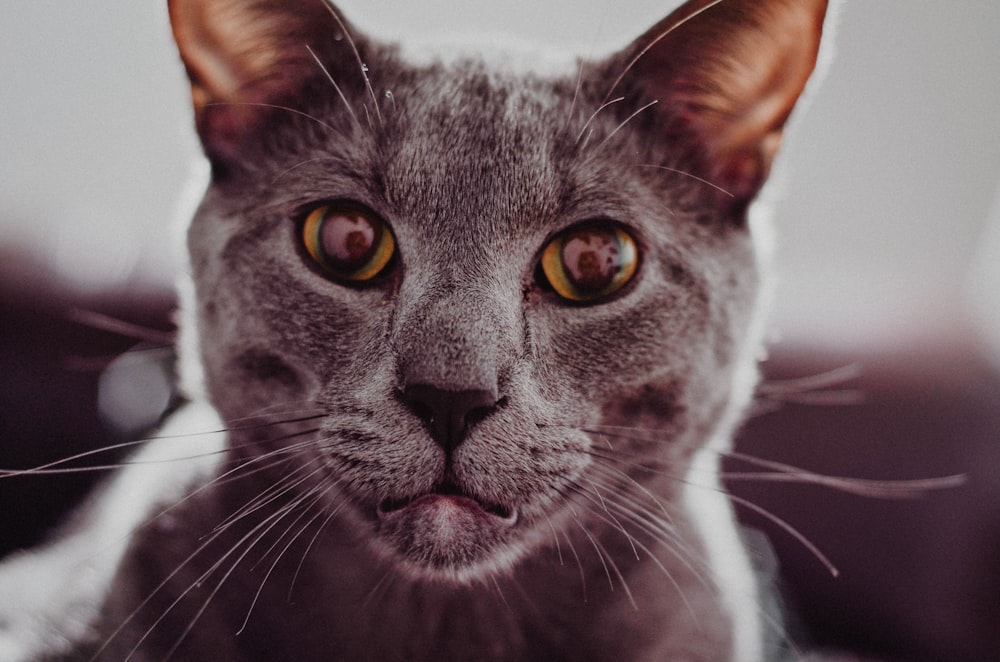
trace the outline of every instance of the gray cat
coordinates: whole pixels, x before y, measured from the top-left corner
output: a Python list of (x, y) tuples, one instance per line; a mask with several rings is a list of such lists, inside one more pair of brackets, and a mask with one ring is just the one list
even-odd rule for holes
[(211, 181), (188, 232), (191, 280), (183, 282), (182, 377), (187, 403), (48, 547), (8, 560), (0, 574), (0, 659), (147, 660), (761, 660), (769, 657), (759, 591), (717, 471), (755, 386), (766, 288), (756, 224), (747, 214), (768, 174), (788, 118), (816, 63), (827, 3), (823, 0), (691, 0), (622, 51), (604, 60), (545, 64), (539, 74), (469, 55), (420, 59), (361, 34), (322, 0), (171, 0), (170, 20), (191, 83), (197, 129), (211, 166)]

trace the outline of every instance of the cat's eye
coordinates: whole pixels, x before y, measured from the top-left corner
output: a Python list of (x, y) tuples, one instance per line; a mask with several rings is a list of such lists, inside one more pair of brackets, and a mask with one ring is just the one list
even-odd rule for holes
[(337, 280), (359, 283), (369, 281), (381, 274), (391, 262), (395, 252), (395, 240), (386, 223), (372, 213), (359, 206), (330, 204), (315, 208), (307, 216), (302, 226), (302, 239), (304, 247), (311, 258)]
[(542, 273), (548, 283), (559, 296), (567, 300), (577, 302), (594, 302), (609, 296), (618, 291), (633, 278), (637, 270), (639, 257), (635, 239), (622, 228), (609, 222), (601, 223), (590, 223), (572, 228), (554, 237), (544, 248), (540, 263)]

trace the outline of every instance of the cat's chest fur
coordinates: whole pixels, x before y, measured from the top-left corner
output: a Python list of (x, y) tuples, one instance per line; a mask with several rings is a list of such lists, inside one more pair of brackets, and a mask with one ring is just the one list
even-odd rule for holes
[[(815, 63), (826, 7), (825, 1), (690, 1), (621, 52), (560, 75), (512, 73), (474, 58), (416, 64), (354, 29), (322, 1), (171, 0), (171, 16), (212, 178), (189, 229), (190, 281), (185, 281), (182, 385), (192, 402), (170, 425), (201, 408), (222, 418), (178, 439), (166, 431), (109, 488), (73, 533), (26, 562), (85, 569), (104, 580), (80, 584), (0, 631), (24, 650), (71, 655), (76, 646), (102, 659), (501, 660), (760, 660), (766, 652), (757, 586), (717, 470), (753, 391), (762, 333), (762, 272), (749, 210), (767, 176), (786, 121)], [(141, 472), (176, 478), (169, 496)], [(107, 531), (117, 542), (102, 549), (90, 531)], [(147, 459), (183, 446), (166, 467)]]

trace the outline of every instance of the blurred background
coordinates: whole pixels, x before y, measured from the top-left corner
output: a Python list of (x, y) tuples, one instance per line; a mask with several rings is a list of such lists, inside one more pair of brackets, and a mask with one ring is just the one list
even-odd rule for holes
[[(765, 365), (771, 405), (748, 424), (739, 445), (746, 453), (840, 475), (881, 480), (967, 474), (965, 486), (902, 502), (841, 495), (822, 488), (733, 480), (731, 489), (792, 523), (821, 548), (842, 571), (835, 579), (802, 547), (757, 514), (740, 512), (747, 523), (769, 531), (786, 600), (800, 619), (800, 641), (900, 660), (993, 659), (1000, 648), (1000, 109), (1000, 3), (990, 0), (943, 4), (898, 0), (843, 2), (825, 77), (796, 119), (770, 197), (774, 203), (779, 274), (770, 359)], [(127, 378), (151, 383), (135, 415), (96, 414), (101, 370), (136, 339), (95, 329), (70, 312), (82, 308), (169, 332), (172, 278), (177, 269), (177, 209), (198, 156), (187, 103), (188, 91), (170, 37), (165, 2), (17, 3), (5, 0), (0, 36), (0, 467), (24, 467), (138, 433), (169, 402), (156, 341), (145, 352), (155, 367)], [(391, 37), (487, 33), (597, 56), (624, 46), (681, 2), (647, 0), (462, 2), (383, 0), (342, 0), (339, 7), (359, 27)], [(0, 481), (0, 553), (33, 542), (87, 486), (86, 476), (54, 482), (20, 478)], [(784, 381), (832, 371), (855, 377), (816, 384)]]

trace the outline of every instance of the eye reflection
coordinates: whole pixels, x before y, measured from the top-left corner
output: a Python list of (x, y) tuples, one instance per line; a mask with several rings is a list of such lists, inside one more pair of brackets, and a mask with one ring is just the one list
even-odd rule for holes
[(544, 249), (541, 262), (543, 272), (549, 283), (558, 295), (568, 300), (582, 302), (595, 301), (613, 294), (631, 280), (635, 273), (638, 262), (638, 252), (634, 239), (622, 229), (610, 223), (595, 223), (571, 229), (557, 236)]
[(363, 209), (350, 206), (325, 205), (312, 210), (303, 224), (302, 235), (303, 243), (311, 258), (337, 279), (355, 282), (368, 281), (382, 273), (395, 253), (395, 241), (386, 224), (374, 214)]

